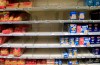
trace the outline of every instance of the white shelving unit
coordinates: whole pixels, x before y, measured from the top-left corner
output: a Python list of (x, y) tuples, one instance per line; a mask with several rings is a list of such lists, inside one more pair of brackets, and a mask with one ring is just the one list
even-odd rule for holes
[[(31, 28), (32, 30), (27, 32), (21, 33), (16, 33), (6, 34), (0, 33), (0, 36), (12, 36), (17, 37), (19, 38), (10, 41), (4, 44), (0, 45), (1, 48), (26, 48), (26, 52), (19, 57), (15, 57), (12, 55), (11, 54), (7, 56), (0, 56), (0, 58), (4, 58), (13, 59), (11, 58), (18, 59), (83, 59), (92, 58), (92, 59), (96, 58), (100, 58), (100, 55), (95, 55), (89, 52), (83, 53), (80, 52), (77, 56), (69, 56), (68, 58), (64, 58), (63, 55), (64, 47), (65, 49), (70, 48), (87, 48), (100, 47), (100, 44), (92, 44), (89, 46), (79, 46), (81, 45), (76, 46), (72, 46), (67, 44), (63, 45), (62, 46), (58, 40), (49, 38), (48, 40), (47, 38), (41, 39), (37, 39), (37, 37), (52, 37), (69, 36), (83, 36), (98, 35), (99, 37), (100, 33), (100, 32), (88, 32), (87, 34), (79, 33), (72, 34), (68, 32), (66, 32), (62, 30), (64, 22), (65, 23), (69, 24), (76, 23), (82, 23), (80, 24), (89, 23), (96, 23), (100, 24), (100, 20), (90, 20), (89, 15), (88, 15), (91, 10), (95, 10), (100, 9), (100, 6), (94, 6), (90, 7), (88, 6), (84, 6), (83, 1), (84, 0), (80, 0), (77, 4), (76, 0), (74, 3), (73, 0), (35, 0), (31, 0), (33, 3), (33, 7), (29, 8), (12, 8), (0, 9), (0, 11), (26, 11), (32, 15), (31, 20), (27, 21), (4, 21), (6, 22), (2, 21), (1, 20), (0, 25), (5, 24), (23, 24), (31, 24), (32, 28)], [(69, 20), (69, 12), (74, 10), (79, 12), (81, 11), (85, 11), (86, 13), (86, 20)], [(98, 64), (97, 63), (91, 64), (83, 64), (85, 63), (79, 65), (99, 65), (100, 65), (100, 63)], [(25, 38), (20, 38), (20, 37), (24, 37)], [(31, 37), (32, 38), (27, 38), (27, 37)], [(68, 64), (64, 64), (62, 65), (66, 65)]]

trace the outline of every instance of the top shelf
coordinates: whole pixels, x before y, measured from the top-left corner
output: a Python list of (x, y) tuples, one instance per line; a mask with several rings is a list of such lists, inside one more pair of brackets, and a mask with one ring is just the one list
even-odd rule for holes
[(67, 7), (63, 6), (52, 6), (54, 7), (50, 6), (44, 6), (42, 7), (37, 7), (23, 8), (10, 8), (0, 9), (0, 11), (48, 11), (53, 10), (53, 11), (66, 10), (74, 10), (72, 9), (81, 10), (93, 10), (100, 9), (100, 6), (90, 6), (92, 7), (86, 6), (65, 6)]

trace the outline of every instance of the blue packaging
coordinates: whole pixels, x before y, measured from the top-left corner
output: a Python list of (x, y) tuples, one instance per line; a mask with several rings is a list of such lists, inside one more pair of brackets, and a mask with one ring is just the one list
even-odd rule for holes
[(72, 61), (68, 61), (68, 65), (73, 65)]
[(93, 32), (94, 31), (93, 28), (93, 24), (89, 24), (88, 27), (89, 32)]
[(76, 30), (77, 24), (70, 24), (70, 28), (68, 29), (70, 29), (70, 33), (76, 33), (77, 29)]
[(74, 37), (70, 37), (69, 39), (69, 43), (70, 45), (74, 45), (75, 44), (74, 39)]
[(77, 56), (77, 49), (75, 48), (73, 48), (72, 53), (73, 56)]
[(78, 46), (79, 44), (79, 37), (75, 37), (75, 45)]
[(99, 24), (94, 24), (93, 27), (94, 32), (99, 32)]
[(64, 44), (65, 42), (65, 41), (64, 37), (60, 37), (60, 44)]
[(74, 54), (72, 53), (72, 49), (68, 49), (69, 56), (70, 55)]
[(96, 44), (100, 44), (100, 36), (97, 36), (96, 39)]
[(65, 39), (65, 42), (63, 43), (68, 44), (69, 44), (68, 37), (65, 37), (64, 41)]
[(55, 61), (55, 65), (58, 65), (59, 64), (59, 60), (56, 59)]
[(88, 37), (84, 37), (84, 45), (86, 46), (90, 46), (90, 38)]
[(77, 18), (77, 12), (75, 11), (71, 11), (70, 14), (70, 19), (72, 20), (76, 20)]
[(94, 0), (94, 6), (100, 6), (100, 0)]
[(96, 38), (97, 37), (93, 36), (91, 37), (90, 38), (90, 44), (95, 44), (96, 40)]
[(93, 52), (92, 50), (93, 54), (98, 55), (100, 54), (100, 49), (98, 48), (93, 48)]
[(57, 65), (62, 65), (62, 60), (59, 60), (59, 64)]
[(85, 18), (85, 12), (80, 12), (79, 15), (79, 20), (84, 20)]
[(87, 34), (88, 34), (88, 25), (82, 25), (82, 33)]
[(68, 58), (69, 56), (67, 52), (64, 52), (63, 54), (64, 58)]
[(93, 6), (94, 5), (94, 1), (92, 0), (85, 0), (85, 5), (88, 6)]

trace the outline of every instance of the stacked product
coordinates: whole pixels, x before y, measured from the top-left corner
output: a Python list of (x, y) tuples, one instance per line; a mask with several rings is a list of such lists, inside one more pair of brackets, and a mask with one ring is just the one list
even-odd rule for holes
[(100, 44), (100, 36), (92, 36), (88, 37), (60, 37), (60, 44), (63, 45), (67, 45), (76, 46), (81, 45), (86, 46), (90, 46), (90, 44)]
[(29, 20), (30, 15), (28, 14), (30, 13), (24, 12), (20, 12), (22, 11), (16, 13), (14, 12), (0, 12), (0, 21), (5, 22), (9, 21), (13, 22), (18, 21), (24, 21)]
[(32, 7), (32, 2), (28, 1), (21, 2), (17, 0), (0, 0), (0, 9), (9, 8), (27, 8)]
[(0, 48), (0, 55), (3, 56), (7, 56), (11, 54), (16, 57), (17, 57), (21, 56), (24, 50), (20, 48), (15, 48), (11, 49), (7, 48)]
[(100, 0), (85, 0), (85, 5), (88, 6), (100, 6)]

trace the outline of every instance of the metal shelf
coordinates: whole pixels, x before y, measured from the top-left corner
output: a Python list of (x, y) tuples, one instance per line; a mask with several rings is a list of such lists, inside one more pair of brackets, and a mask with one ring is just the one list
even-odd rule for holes
[(11, 48), (15, 47), (13, 48), (79, 48), (92, 47), (100, 47), (100, 44), (92, 44), (89, 46), (80, 45), (76, 46), (74, 44), (74, 46), (67, 44), (69, 45), (65, 44), (62, 44), (62, 45), (59, 43), (55, 43), (47, 44), (49, 43), (45, 44), (41, 44), (40, 42), (40, 44), (34, 43), (36, 44), (32, 43), (34, 44), (30, 43), (31, 44), (27, 43), (22, 43), (24, 44), (20, 43), (15, 43), (17, 44), (11, 43), (7, 43), (0, 45), (0, 47), (9, 48), (10, 47)]
[(53, 11), (62, 10), (66, 10), (77, 9), (81, 10), (79, 9), (86, 10), (91, 10), (100, 9), (100, 6), (90, 6), (92, 7), (86, 6), (65, 6), (67, 7), (63, 6), (45, 6), (43, 7), (37, 7), (23, 8), (10, 8), (0, 9), (0, 11), (18, 11), (22, 10), (31, 11), (44, 11), (55, 10)]
[[(39, 54), (39, 56), (35, 54), (36, 55), (32, 54), (24, 54), (19, 57), (14, 57), (13, 55), (5, 56), (0, 56), (0, 58), (7, 58), (20, 59), (79, 59), (92, 58), (100, 58), (100, 55), (91, 55), (81, 56), (83, 55), (78, 56), (74, 57), (76, 56), (69, 56), (68, 58), (64, 58), (62, 54), (60, 56), (60, 54), (57, 56), (54, 55), (53, 57), (53, 55), (51, 56), (52, 55), (42, 56)], [(58, 56), (59, 56), (59, 57), (58, 58)]]
[(31, 21), (13, 21), (15, 22), (11, 21), (8, 21), (6, 22), (7, 21), (3, 22), (1, 20), (0, 24), (27, 24), (40, 23), (100, 23), (100, 20), (35, 20)]
[(89, 32), (88, 34), (80, 33), (74, 33), (74, 34), (67, 32), (28, 32), (24, 33), (16, 33), (6, 34), (0, 33), (0, 36), (63, 36), (64, 35), (71, 36), (76, 35), (74, 36), (79, 36), (82, 35), (80, 36), (85, 35), (100, 35), (100, 32)]

